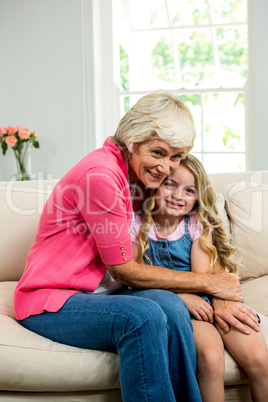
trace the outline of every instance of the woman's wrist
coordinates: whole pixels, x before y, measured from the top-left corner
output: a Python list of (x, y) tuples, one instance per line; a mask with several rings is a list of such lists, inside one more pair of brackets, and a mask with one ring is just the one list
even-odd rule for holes
[(188, 272), (176, 271), (179, 273), (178, 280), (178, 286), (177, 292), (194, 293), (207, 293), (211, 294), (212, 284), (210, 280), (211, 274), (204, 273)]

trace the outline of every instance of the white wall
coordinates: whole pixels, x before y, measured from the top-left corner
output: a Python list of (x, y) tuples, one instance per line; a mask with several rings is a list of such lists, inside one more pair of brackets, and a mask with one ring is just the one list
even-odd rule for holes
[[(94, 114), (92, 110), (93, 98), (89, 95), (93, 92), (92, 65), (92, 57), (88, 57), (92, 47), (92, 33), (90, 28), (91, 8), (85, 6), (85, 2), (78, 0), (0, 0), (0, 126), (10, 126), (23, 125), (39, 133), (40, 149), (32, 149), (32, 168), (33, 172), (43, 171), (46, 178), (49, 172), (55, 177), (60, 177), (73, 165), (90, 150), (95, 148), (94, 136), (89, 135), (94, 131), (94, 121), (90, 116)], [(0, 154), (0, 180), (7, 180), (13, 175), (15, 163), (13, 152), (10, 148), (6, 155)], [(85, 20), (89, 25), (89, 29), (85, 29)]]
[[(115, 104), (115, 86), (111, 84), (113, 66), (108, 66), (104, 56), (112, 49), (112, 37), (109, 33), (111, 28), (107, 24), (109, 20), (108, 15), (111, 11), (111, 0), (0, 0), (0, 126), (15, 125), (24, 125), (39, 132), (40, 150), (32, 150), (32, 171), (45, 177), (49, 174), (54, 177), (59, 178), (88, 152), (101, 144), (104, 137), (113, 134), (116, 124), (117, 108)], [(250, 73), (248, 89), (248, 101), (247, 122), (252, 154), (248, 161), (248, 168), (255, 170), (268, 169), (268, 122), (266, 108), (266, 97), (268, 93), (268, 48), (266, 39), (268, 35), (267, 17), (268, 13), (268, 0), (249, 0), (250, 20)], [(0, 180), (8, 180), (13, 175), (15, 164), (13, 152), (9, 149), (5, 157), (0, 152)], [(100, 28), (98, 34), (93, 37), (93, 24), (95, 29)]]

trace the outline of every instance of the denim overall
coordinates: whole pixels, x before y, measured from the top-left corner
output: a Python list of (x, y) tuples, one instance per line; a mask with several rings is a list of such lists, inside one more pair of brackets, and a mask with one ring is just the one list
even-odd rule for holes
[[(191, 271), (191, 262), (190, 258), (191, 254), (192, 240), (189, 231), (188, 225), (189, 221), (189, 217), (185, 215), (185, 231), (183, 235), (179, 239), (175, 240), (154, 240), (148, 237), (150, 245), (148, 250), (147, 250), (146, 254), (151, 260), (153, 265), (159, 266), (171, 269), (182, 271)], [(203, 292), (202, 294), (198, 294), (205, 299), (209, 304), (210, 302), (207, 296)], [(144, 260), (145, 264), (150, 265), (146, 258)]]

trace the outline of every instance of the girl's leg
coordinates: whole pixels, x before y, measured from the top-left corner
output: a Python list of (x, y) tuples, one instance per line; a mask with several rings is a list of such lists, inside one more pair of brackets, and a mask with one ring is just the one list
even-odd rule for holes
[(166, 315), (169, 332), (169, 363), (171, 380), (175, 394), (176, 400), (192, 402), (201, 401), (200, 393), (196, 376), (196, 351), (193, 336), (193, 330), (188, 310), (184, 302), (175, 294), (171, 292), (157, 289), (151, 289), (147, 290), (129, 290), (123, 293), (131, 296), (150, 299), (157, 303)]
[(194, 330), (194, 338), (197, 351), (197, 376), (200, 390), (203, 402), (224, 402), (224, 373), (225, 369), (224, 346), (220, 335), (215, 327), (210, 323), (203, 321), (193, 320), (192, 322)]
[(250, 335), (246, 335), (237, 330), (233, 326), (227, 334), (222, 331), (218, 325), (217, 328), (221, 335), (224, 343), (230, 353), (247, 374), (249, 379), (252, 398), (254, 402), (264, 402), (268, 401), (268, 350), (265, 341), (261, 332), (256, 332), (249, 327)]
[(120, 362), (120, 381), (122, 394), (124, 402), (160, 402), (164, 401), (175, 402), (175, 398), (169, 372), (169, 358), (168, 354), (169, 332), (166, 315), (156, 302), (143, 298), (135, 298), (123, 295), (97, 295), (81, 293), (77, 293), (69, 298), (59, 312), (55, 313), (47, 312), (39, 315), (31, 316), (22, 321), (21, 324), (34, 332), (54, 341), (70, 345), (89, 349), (106, 350), (117, 350)]

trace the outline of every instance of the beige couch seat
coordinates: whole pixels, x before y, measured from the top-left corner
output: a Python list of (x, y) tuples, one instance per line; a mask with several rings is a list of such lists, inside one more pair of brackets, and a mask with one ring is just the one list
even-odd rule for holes
[[(15, 319), (13, 307), (13, 295), (16, 284), (23, 271), (27, 254), (33, 242), (43, 205), (56, 182), (52, 181), (33, 182), (0, 183), (0, 210), (1, 218), (0, 241), (0, 352), (1, 367), (0, 372), (0, 399), (7, 401), (21, 400), (68, 401), (121, 401), (120, 385), (118, 372), (119, 362), (117, 354), (111, 351), (102, 352), (71, 347), (50, 341), (23, 328)], [(219, 196), (219, 206), (226, 230), (231, 231), (237, 245), (239, 256), (243, 258), (245, 266), (240, 273), (243, 281), (242, 286), (246, 302), (260, 313), (262, 330), (268, 343), (268, 254), (267, 239), (268, 221), (267, 212), (264, 207), (267, 203), (268, 172), (210, 175)], [(250, 401), (248, 381), (245, 373), (226, 350), (225, 391), (227, 401)]]

